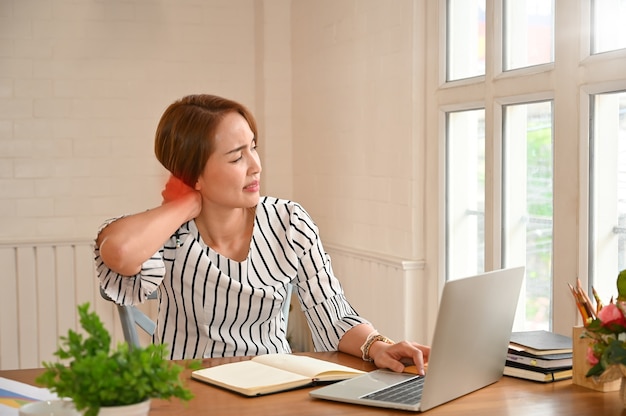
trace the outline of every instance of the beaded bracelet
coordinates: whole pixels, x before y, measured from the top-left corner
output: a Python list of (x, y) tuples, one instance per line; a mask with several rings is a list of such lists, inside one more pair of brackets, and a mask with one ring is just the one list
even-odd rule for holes
[(375, 331), (369, 334), (365, 342), (360, 348), (362, 355), (362, 360), (372, 362), (373, 360), (369, 355), (369, 351), (374, 342), (381, 341), (388, 344), (394, 344), (394, 341), (384, 336), (379, 334)]

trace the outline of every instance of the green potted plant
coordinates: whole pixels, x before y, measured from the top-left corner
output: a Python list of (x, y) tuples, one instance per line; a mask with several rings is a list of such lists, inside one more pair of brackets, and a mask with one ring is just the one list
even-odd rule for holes
[[(87, 336), (70, 329), (67, 336), (60, 337), (61, 343), (54, 355), (59, 358), (59, 362), (44, 362), (45, 371), (37, 378), (37, 382), (47, 387), (61, 397), (72, 399), (75, 408), (88, 416), (107, 414), (132, 414), (130, 413), (111, 413), (110, 407), (131, 406), (134, 414), (149, 414), (150, 398), (160, 398), (167, 399), (175, 397), (188, 402), (193, 396), (179, 378), (183, 367), (166, 360), (167, 346), (151, 344), (140, 348), (131, 348), (124, 342), (111, 349), (111, 337), (97, 314), (89, 311), (89, 303), (78, 306), (81, 325)], [(144, 408), (146, 413), (134, 413), (138, 408)]]

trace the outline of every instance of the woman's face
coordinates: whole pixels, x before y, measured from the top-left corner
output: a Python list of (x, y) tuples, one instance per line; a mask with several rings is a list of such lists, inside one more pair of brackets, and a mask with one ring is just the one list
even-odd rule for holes
[(209, 204), (217, 207), (234, 208), (247, 208), (256, 206), (259, 200), (261, 164), (256, 149), (256, 140), (245, 118), (236, 112), (227, 113), (218, 126), (216, 132), (213, 152), (208, 159), (203, 171), (196, 184), (196, 190), (200, 191), (203, 197), (204, 204)]

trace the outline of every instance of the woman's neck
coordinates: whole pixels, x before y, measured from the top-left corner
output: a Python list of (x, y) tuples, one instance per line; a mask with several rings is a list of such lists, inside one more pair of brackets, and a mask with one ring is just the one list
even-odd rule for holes
[(219, 214), (213, 211), (203, 210), (195, 220), (196, 225), (204, 243), (222, 255), (237, 261), (244, 261), (247, 257), (253, 232), (254, 224), (255, 208), (234, 209), (227, 213)]

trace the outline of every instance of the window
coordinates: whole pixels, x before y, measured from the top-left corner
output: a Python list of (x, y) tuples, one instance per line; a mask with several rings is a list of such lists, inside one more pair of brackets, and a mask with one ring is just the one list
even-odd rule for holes
[(447, 63), (447, 81), (469, 78), (485, 74), (485, 0), (448, 0), (447, 49), (448, 56)]
[(502, 241), (503, 266), (508, 267), (526, 265), (526, 278), (521, 297), (525, 303), (519, 307), (524, 311), (523, 328), (527, 330), (544, 329), (548, 330), (550, 323), (550, 304), (552, 285), (552, 238), (553, 198), (552, 105), (551, 102), (509, 105), (504, 107), (504, 186), (502, 194), (504, 198), (503, 232)]
[[(565, 0), (491, 0), (484, 2), (441, 0), (426, 3), (427, 12), (441, 24), (427, 27), (427, 41), (428, 56), (436, 56), (445, 40), (445, 65), (431, 70), (426, 75), (427, 111), (426, 136), (427, 164), (436, 159), (426, 178), (426, 218), (438, 218), (437, 227), (427, 224), (426, 262), (439, 279), (439, 289), (445, 280), (506, 267), (525, 265), (526, 275), (514, 330), (547, 329), (568, 335), (581, 321), (568, 287), (578, 279), (588, 288), (593, 284), (607, 302), (615, 293), (615, 275), (626, 266), (626, 31), (623, 0), (569, 2)], [(478, 24), (476, 9), (484, 13), (484, 53), (485, 71), (477, 71), (477, 53), (454, 50), (464, 44), (474, 49)], [(455, 24), (459, 18), (458, 28), (442, 28), (443, 24)], [(472, 74), (468, 82), (455, 82)], [(466, 31), (465, 43), (459, 31)]]
[(626, 0), (592, 0), (592, 43), (591, 47), (592, 53), (601, 53), (613, 50), (626, 48), (626, 8)]
[(447, 212), (447, 275), (449, 279), (473, 275), (484, 271), (484, 232), (485, 188), (485, 150), (484, 109), (450, 112), (447, 116), (447, 176), (448, 202), (446, 206)]
[(554, 9), (553, 0), (505, 0), (504, 5), (505, 10), (504, 17), (504, 26), (505, 40), (503, 70), (510, 70), (553, 62), (553, 43)]
[(626, 269), (626, 92), (601, 93), (591, 96), (592, 117), (593, 121), (590, 139), (591, 156), (590, 165), (591, 190), (590, 207), (590, 224), (589, 229), (590, 245), (589, 259), (591, 283), (606, 304), (616, 294), (615, 280), (619, 271)]

